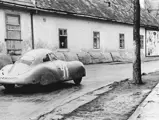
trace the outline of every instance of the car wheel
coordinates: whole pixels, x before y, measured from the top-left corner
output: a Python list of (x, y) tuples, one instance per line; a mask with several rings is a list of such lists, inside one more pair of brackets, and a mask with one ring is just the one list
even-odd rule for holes
[(74, 79), (74, 83), (77, 85), (79, 85), (81, 83), (82, 79), (82, 78), (83, 77)]
[(15, 86), (14, 84), (7, 84), (3, 86), (5, 87), (5, 89), (9, 91), (13, 90)]

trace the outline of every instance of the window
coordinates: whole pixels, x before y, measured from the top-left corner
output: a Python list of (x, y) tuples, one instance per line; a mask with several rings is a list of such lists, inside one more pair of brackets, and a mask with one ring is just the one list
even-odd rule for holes
[(119, 34), (119, 47), (120, 49), (124, 49), (125, 47), (125, 43), (124, 34)]
[(65, 29), (59, 29), (59, 48), (67, 48), (67, 30)]
[(7, 39), (21, 39), (21, 35), (20, 20), (20, 15), (8, 14), (6, 14), (6, 30), (7, 34), (6, 32)]
[(44, 59), (43, 57), (43, 62), (46, 62), (51, 61), (48, 54), (47, 53)]
[(100, 33), (98, 32), (93, 32), (93, 48), (96, 49), (100, 49)]
[(51, 53), (48, 54), (51, 61), (57, 60), (57, 58), (55, 54)]
[(140, 35), (140, 48), (143, 49), (144, 49), (144, 36), (142, 35)]

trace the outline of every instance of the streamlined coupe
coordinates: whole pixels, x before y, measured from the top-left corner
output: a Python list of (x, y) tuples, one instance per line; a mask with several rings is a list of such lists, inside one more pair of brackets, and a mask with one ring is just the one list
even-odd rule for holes
[(32, 84), (48, 85), (49, 84), (60, 82), (71, 80), (73, 80), (75, 84), (79, 85), (82, 79), (86, 74), (86, 72), (83, 63), (82, 63), (79, 61), (66, 61), (58, 60), (56, 55), (51, 51), (47, 49), (36, 49), (28, 52), (21, 56), (14, 64), (10, 64), (3, 67), (0, 71), (0, 84), (2, 84), (5, 88), (6, 89), (10, 90), (14, 88), (16, 86), (20, 86)]

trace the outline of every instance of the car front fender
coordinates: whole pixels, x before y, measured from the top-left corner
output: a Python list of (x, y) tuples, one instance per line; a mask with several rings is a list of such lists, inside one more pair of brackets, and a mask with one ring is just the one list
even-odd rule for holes
[(0, 71), (0, 75), (7, 75), (9, 71), (13, 65), (14, 64), (7, 64), (9, 65), (5, 65)]

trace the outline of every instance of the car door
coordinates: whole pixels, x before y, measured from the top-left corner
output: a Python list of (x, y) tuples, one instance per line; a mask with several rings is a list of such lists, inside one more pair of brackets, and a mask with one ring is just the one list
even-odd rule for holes
[(57, 61), (57, 57), (52, 53), (49, 53), (50, 60), (53, 62), (57, 69), (57, 71), (59, 75), (59, 80), (69, 80), (70, 79), (68, 66), (66, 61), (58, 60)]

